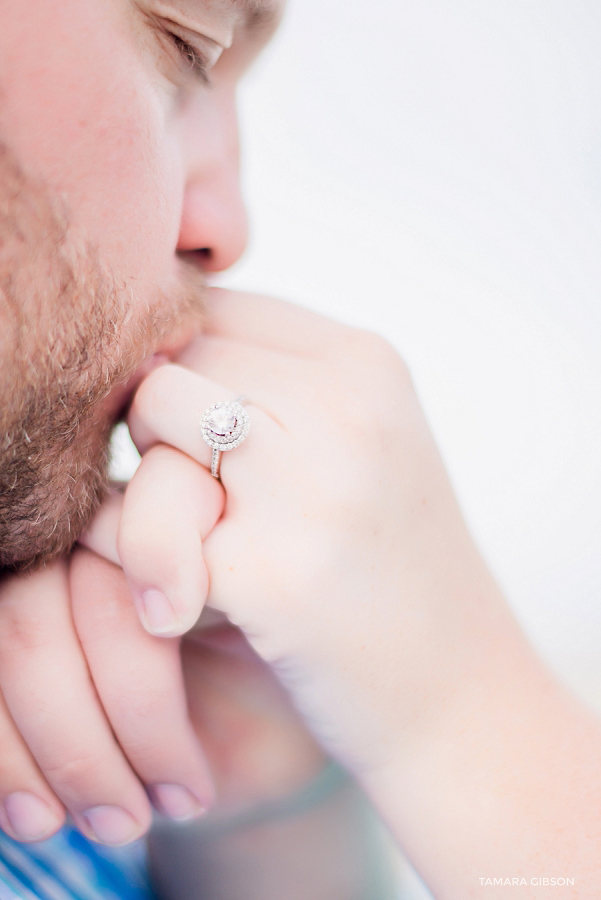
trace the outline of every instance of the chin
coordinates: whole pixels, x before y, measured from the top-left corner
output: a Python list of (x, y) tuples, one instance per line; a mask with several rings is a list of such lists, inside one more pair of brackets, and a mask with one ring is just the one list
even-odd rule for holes
[(159, 352), (174, 352), (202, 323), (204, 279), (199, 271), (182, 264), (178, 282), (167, 295), (155, 290), (152, 297), (137, 297), (124, 280), (113, 278), (99, 251), (71, 232), (69, 216), (43, 186), (26, 178), (7, 149), (0, 144), (0, 389), (3, 399), (0, 409), (0, 568), (18, 570), (33, 568), (69, 551), (97, 508), (107, 487), (108, 449), (112, 427), (124, 411), (139, 381), (160, 359)]

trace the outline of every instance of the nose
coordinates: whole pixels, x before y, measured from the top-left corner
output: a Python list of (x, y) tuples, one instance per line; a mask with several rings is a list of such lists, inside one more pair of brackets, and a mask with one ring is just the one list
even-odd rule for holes
[(221, 272), (238, 260), (246, 246), (248, 234), (247, 216), (241, 193), (239, 177), (239, 151), (238, 126), (234, 93), (216, 90), (204, 95), (200, 101), (200, 108), (191, 106), (184, 122), (184, 145), (186, 149), (186, 178), (177, 250), (183, 254), (193, 254), (198, 264), (206, 272)]

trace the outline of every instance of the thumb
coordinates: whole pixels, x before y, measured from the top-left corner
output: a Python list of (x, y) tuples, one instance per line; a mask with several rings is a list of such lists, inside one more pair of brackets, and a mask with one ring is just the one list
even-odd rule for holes
[(107, 497), (94, 521), (80, 541), (88, 548), (123, 567), (129, 583), (137, 610), (144, 627), (152, 634), (171, 637), (183, 634), (193, 626), (200, 615), (208, 593), (209, 577), (202, 553), (202, 543), (222, 515), (225, 497), (222, 487), (208, 471), (183, 453), (165, 445), (157, 445), (145, 454), (124, 495), (113, 492)]

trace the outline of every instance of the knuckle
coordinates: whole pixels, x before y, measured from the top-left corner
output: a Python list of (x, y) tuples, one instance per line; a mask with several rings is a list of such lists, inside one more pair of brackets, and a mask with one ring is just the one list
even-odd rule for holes
[(83, 790), (86, 786), (97, 783), (99, 771), (102, 771), (104, 760), (101, 753), (96, 750), (88, 750), (82, 749), (76, 752), (60, 754), (55, 758), (45, 760), (42, 764), (43, 772), (49, 781), (64, 788), (71, 788), (77, 790)]
[(0, 645), (4, 648), (2, 653), (9, 653), (17, 657), (22, 653), (30, 653), (48, 646), (49, 640), (47, 624), (42, 616), (33, 615), (30, 610), (26, 616), (16, 607), (10, 605), (2, 609), (0, 620)]
[(408, 374), (408, 369), (398, 352), (388, 340), (380, 335), (366, 331), (360, 331), (357, 337), (357, 348), (359, 356), (364, 365), (372, 367), (381, 372), (389, 372), (397, 377), (401, 376), (405, 378)]
[(378, 406), (372, 403), (365, 404), (365, 400), (373, 400), (378, 395), (383, 395), (388, 401), (395, 395), (399, 395), (411, 388), (411, 379), (407, 365), (393, 346), (387, 339), (375, 333), (364, 330), (348, 328), (339, 346), (342, 351), (334, 360), (338, 377), (353, 386), (355, 396), (362, 402), (355, 407), (367, 413)]
[(163, 764), (168, 760), (179, 763), (184, 756), (185, 748), (179, 743), (176, 750), (170, 740), (162, 739), (158, 736), (136, 734), (131, 736), (127, 744), (128, 757), (131, 761), (139, 775), (156, 769), (157, 762)]
[(381, 433), (388, 434), (391, 426), (403, 416), (408, 402), (414, 394), (414, 390), (410, 373), (407, 365), (395, 349), (383, 338), (369, 334), (360, 352), (361, 365), (356, 372), (359, 377), (357, 389), (360, 402), (355, 409), (355, 418), (367, 425), (374, 439)]
[(149, 685), (146, 679), (137, 678), (129, 685), (127, 695), (122, 695), (119, 710), (125, 720), (150, 721), (159, 721), (162, 715), (168, 707), (169, 697), (167, 690), (159, 685)]
[(129, 761), (135, 761), (135, 770), (147, 769), (154, 761), (169, 758), (179, 758), (185, 753), (187, 748), (182, 740), (187, 724), (187, 714), (183, 708), (178, 716), (173, 711), (173, 693), (158, 685), (149, 688), (147, 683), (140, 683), (128, 695), (115, 705), (118, 720), (121, 722), (120, 737)]

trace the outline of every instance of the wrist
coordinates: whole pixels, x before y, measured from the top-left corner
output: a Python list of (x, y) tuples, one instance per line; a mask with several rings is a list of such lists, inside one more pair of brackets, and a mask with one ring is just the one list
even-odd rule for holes
[(451, 748), (476, 739), (478, 734), (491, 740), (503, 729), (512, 730), (523, 719), (544, 718), (544, 706), (556, 701), (561, 689), (529, 645), (496, 586), (491, 583), (488, 591), (478, 594), (476, 601), (456, 605), (456, 628), (450, 625), (428, 635), (430, 646), (423, 649), (422, 656), (429, 657), (429, 663), (423, 660), (414, 680), (408, 680), (406, 671), (401, 673), (404, 680), (396, 684), (397, 708), (394, 724), (390, 724), (391, 736), (389, 755), (379, 764), (366, 770), (366, 777), (377, 779), (379, 770), (420, 768), (427, 759), (433, 765), (450, 752)]
[[(337, 705), (330, 697), (329, 704), (340, 718), (342, 735), (352, 737), (342, 745), (359, 749), (351, 762), (353, 772), (363, 781), (373, 772), (421, 755), (423, 749), (445, 744), (449, 734), (471, 715), (471, 710), (480, 703), (487, 704), (491, 690), (503, 690), (505, 678), (501, 670), (513, 659), (521, 659), (520, 665), (532, 664), (534, 658), (494, 581), (472, 545), (469, 556), (456, 563), (456, 571), (428, 571), (428, 579), (405, 577), (404, 582), (357, 633), (361, 646), (353, 645), (337, 663), (337, 672), (343, 672), (346, 680), (339, 692)], [(353, 727), (353, 721), (361, 723), (361, 728)]]
[(552, 869), (579, 875), (582, 889), (596, 870), (601, 829), (596, 801), (601, 789), (601, 730), (597, 721), (546, 670), (509, 617), (505, 627), (487, 636), (476, 650), (471, 649), (473, 675), (466, 678), (466, 668), (445, 693), (436, 722), (429, 716), (428, 726), (413, 730), (392, 761), (366, 774), (364, 786), (404, 849), (437, 898), (457, 898), (478, 887), (482, 873), (509, 872), (528, 876)]

